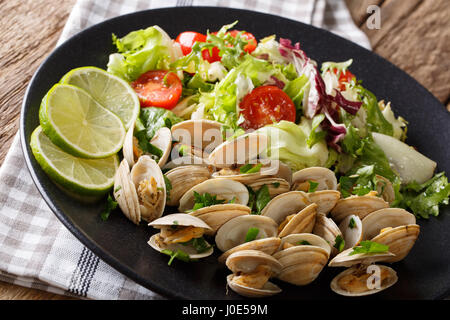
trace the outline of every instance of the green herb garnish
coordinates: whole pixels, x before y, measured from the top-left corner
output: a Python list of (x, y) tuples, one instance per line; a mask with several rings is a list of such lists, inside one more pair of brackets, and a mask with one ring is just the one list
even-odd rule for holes
[(249, 242), (255, 240), (259, 232), (259, 230), (258, 228), (251, 227), (248, 231), (245, 238), (245, 242)]
[(308, 180), (309, 186), (308, 193), (311, 193), (316, 191), (319, 184), (319, 183), (312, 181)]
[(140, 149), (145, 153), (150, 154), (155, 156), (154, 159), (157, 160), (162, 157), (163, 153), (162, 150), (150, 143), (149, 139), (148, 139), (146, 130), (142, 130), (135, 133), (134, 135), (138, 140), (138, 144)]
[(302, 241), (297, 242), (297, 245), (311, 245), (311, 243), (309, 243), (309, 242), (305, 240), (300, 240)]
[(353, 217), (350, 219), (349, 225), (348, 225), (351, 229), (355, 228), (356, 224), (356, 223)]
[(345, 240), (343, 239), (341, 235), (338, 235), (337, 237), (336, 235), (334, 247), (340, 252), (344, 249), (345, 245)]
[(110, 194), (108, 197), (106, 201), (106, 208), (102, 211), (100, 215), (102, 220), (105, 221), (109, 218), (110, 213), (117, 208), (118, 204), (118, 202), (114, 201)]
[(275, 182), (271, 184), (276, 188), (279, 188), (280, 184), (279, 182)]
[(170, 198), (170, 192), (172, 189), (172, 185), (170, 180), (164, 173), (163, 176), (166, 188), (166, 192), (167, 200), (171, 199)]
[(262, 166), (262, 164), (260, 163), (253, 166), (252, 164), (247, 164), (241, 167), (240, 168), (239, 170), (241, 174), (246, 174), (255, 173), (259, 172)]
[(205, 252), (211, 248), (211, 245), (208, 244), (203, 237), (199, 237), (201, 238), (194, 238), (186, 242), (180, 244), (187, 246), (188, 245), (192, 245), (197, 252), (197, 253), (201, 253)]
[(225, 203), (225, 200), (219, 200), (217, 199), (217, 195), (212, 195), (208, 193), (205, 193), (201, 196), (198, 192), (194, 191), (195, 204), (192, 210), (194, 211), (204, 207), (213, 206), (211, 205), (221, 204)]
[(270, 200), (271, 200), (269, 190), (267, 185), (263, 185), (256, 193), (256, 197), (255, 202), (256, 206), (257, 214), (261, 214), (261, 212)]
[(371, 241), (362, 241), (359, 246), (354, 247), (353, 250), (349, 255), (360, 254), (370, 254), (383, 253), (388, 252), (389, 248), (387, 245), (386, 245)]
[(189, 254), (181, 250), (176, 250), (175, 252), (171, 250), (167, 249), (163, 249), (162, 251), (161, 249), (161, 253), (168, 255), (171, 257), (168, 263), (169, 267), (175, 258), (182, 261), (186, 262), (190, 262), (191, 260)]

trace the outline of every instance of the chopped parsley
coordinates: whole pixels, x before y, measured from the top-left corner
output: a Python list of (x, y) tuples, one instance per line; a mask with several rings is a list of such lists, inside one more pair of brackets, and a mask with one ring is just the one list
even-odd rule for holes
[(171, 257), (168, 263), (169, 267), (175, 258), (182, 261), (186, 262), (190, 262), (191, 260), (189, 254), (181, 250), (176, 250), (175, 252), (171, 250), (167, 249), (163, 249), (162, 251), (161, 249), (161, 253), (168, 255)]
[(211, 245), (208, 244), (203, 237), (199, 237), (201, 238), (194, 238), (186, 242), (180, 244), (187, 246), (188, 245), (192, 245), (197, 252), (197, 253), (201, 253), (205, 252), (211, 248)]
[(164, 173), (163, 176), (166, 187), (166, 192), (167, 200), (170, 200), (170, 192), (172, 189), (172, 185), (170, 180)]
[(341, 237), (343, 236), (339, 235), (337, 237), (336, 235), (334, 247), (340, 252), (342, 252), (345, 246), (345, 240)]
[(356, 227), (356, 223), (353, 217), (352, 217), (349, 222), (349, 225), (348, 226), (352, 229)]
[(276, 188), (279, 188), (280, 184), (279, 182), (275, 182), (271, 184)]
[(349, 255), (360, 254), (370, 254), (383, 253), (388, 252), (389, 248), (387, 245), (386, 245), (371, 241), (362, 241), (359, 246), (354, 247), (353, 250)]
[(319, 184), (319, 183), (312, 181), (308, 180), (309, 185), (308, 192), (311, 193), (316, 191)]
[(306, 240), (302, 240), (298, 242), (297, 241), (297, 245), (311, 245), (311, 243), (310, 243)]
[(110, 213), (117, 208), (118, 202), (117, 202), (114, 200), (113, 199), (109, 193), (107, 200), (106, 201), (106, 208), (102, 211), (100, 215), (102, 220), (105, 221), (109, 218)]
[(259, 230), (258, 228), (251, 227), (248, 231), (245, 238), (245, 242), (249, 242), (255, 240), (259, 232)]
[(263, 185), (261, 188), (256, 191), (254, 191), (251, 187), (247, 186), (247, 188), (249, 192), (249, 200), (248, 205), (252, 210), (251, 214), (255, 214), (260, 215), (262, 211), (269, 201), (271, 200), (270, 195), (269, 189), (267, 185)]
[(246, 174), (255, 173), (259, 172), (262, 166), (262, 164), (260, 163), (253, 166), (252, 164), (247, 164), (241, 167), (240, 168), (239, 170), (241, 174)]
[(225, 200), (219, 200), (217, 199), (217, 195), (212, 195), (208, 193), (205, 193), (202, 195), (195, 191), (194, 192), (195, 203), (192, 210), (194, 211), (204, 207), (213, 206), (211, 205), (221, 204), (225, 203)]

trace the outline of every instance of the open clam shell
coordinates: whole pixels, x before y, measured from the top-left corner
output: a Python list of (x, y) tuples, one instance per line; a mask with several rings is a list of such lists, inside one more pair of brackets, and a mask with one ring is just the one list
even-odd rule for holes
[(333, 257), (339, 253), (338, 249), (334, 247), (335, 242), (337, 237), (340, 236), (343, 238), (342, 232), (332, 219), (325, 216), (325, 215), (317, 213), (316, 218), (316, 222), (313, 231), (313, 233), (321, 237), (329, 243), (332, 248), (330, 256)]
[(180, 198), (179, 204), (179, 210), (182, 212), (192, 209), (195, 203), (194, 191), (200, 194), (208, 193), (212, 195), (217, 195), (218, 199), (222, 199), (228, 201), (235, 199), (235, 203), (245, 205), (247, 205), (249, 199), (249, 195), (248, 190), (242, 183), (232, 180), (228, 179), (216, 178), (218, 179), (210, 179), (203, 182), (194, 186), (190, 189)]
[[(161, 157), (158, 161), (158, 165), (162, 168), (166, 163), (169, 157), (172, 145), (172, 137), (170, 129), (166, 127), (162, 127), (156, 132), (154, 136), (150, 142), (156, 147), (160, 149), (163, 153)], [(139, 157), (144, 154), (139, 148), (137, 144), (137, 138), (134, 137), (134, 129), (135, 125), (133, 124), (128, 131), (125, 138), (123, 146), (123, 154), (129, 165), (131, 167), (137, 162)]]
[(223, 253), (217, 260), (221, 263), (225, 263), (228, 256), (235, 252), (243, 250), (254, 250), (261, 251), (269, 255), (273, 255), (278, 249), (281, 243), (281, 239), (277, 237), (269, 237), (271, 238), (266, 238), (250, 241), (237, 246), (230, 249)]
[(211, 235), (215, 235), (218, 229), (224, 224), (230, 220), (236, 217), (244, 215), (248, 215), (251, 213), (251, 209), (247, 206), (239, 204), (219, 204), (202, 208), (197, 210), (190, 213), (189, 214), (198, 218), (202, 220), (213, 229), (204, 234)]
[(293, 173), (292, 180), (292, 190), (304, 191), (308, 191), (309, 187), (308, 181), (312, 181), (318, 183), (316, 191), (327, 190), (337, 190), (337, 180), (334, 172), (326, 168), (322, 167), (310, 167), (298, 171)]
[(385, 261), (395, 256), (392, 252), (378, 253), (369, 254), (361, 253), (350, 255), (354, 248), (349, 248), (340, 253), (331, 260), (328, 265), (331, 267), (350, 267), (354, 265), (361, 264), (369, 265), (376, 262)]
[(191, 165), (174, 168), (168, 171), (165, 175), (167, 179), (171, 182), (172, 189), (169, 191), (169, 195), (167, 201), (167, 205), (172, 206), (178, 206), (180, 198), (190, 189), (195, 186), (209, 179), (211, 175), (211, 170), (207, 167)]
[[(286, 241), (294, 245), (277, 252), (273, 255), (282, 265), (282, 269), (277, 278), (283, 281), (300, 286), (309, 284), (316, 279), (327, 263), (331, 249), (327, 242), (323, 239), (313, 234), (292, 234), (282, 240), (281, 248), (283, 248)], [(301, 241), (306, 241), (311, 244), (302, 244)]]
[(138, 196), (140, 212), (141, 218), (149, 222), (162, 216), (166, 202), (166, 188), (164, 178), (161, 170), (157, 163), (147, 155), (145, 155), (140, 157), (131, 170), (130, 177), (135, 187), (135, 191)]
[(362, 223), (360, 219), (357, 215), (349, 215), (340, 223), (339, 228), (343, 235), (345, 243), (344, 249), (352, 248), (357, 245), (362, 241), (363, 237), (363, 228)]
[(223, 137), (221, 129), (222, 124), (216, 121), (204, 119), (200, 119), (196, 120), (186, 120), (173, 125), (171, 129), (174, 139), (184, 144), (196, 147), (210, 152), (223, 142)]
[(318, 205), (317, 212), (319, 214), (327, 215), (335, 206), (339, 200), (341, 195), (339, 191), (331, 190), (324, 190), (320, 191), (316, 191), (311, 193), (307, 193), (309, 199), (311, 203), (315, 203)]
[(384, 208), (388, 208), (389, 204), (381, 198), (375, 196), (365, 195), (363, 196), (351, 196), (347, 198), (340, 199), (335, 206), (331, 211), (331, 215), (334, 220), (339, 223), (343, 220), (350, 215), (358, 215), (361, 220), (370, 213)]
[[(209, 226), (202, 220), (184, 213), (177, 213), (164, 216), (149, 223), (149, 226), (153, 226), (153, 227), (158, 229), (169, 228), (172, 226), (193, 227), (202, 228), (206, 231), (211, 230), (210, 226)], [(205, 257), (211, 255), (213, 252), (213, 246), (205, 252), (199, 253), (191, 246), (187, 246), (180, 243), (169, 243), (169, 244), (158, 241), (158, 234), (154, 234), (150, 239), (148, 243), (151, 247), (160, 252), (165, 249), (171, 250), (172, 251), (181, 250), (188, 254), (191, 259), (196, 259)]]
[(317, 204), (311, 204), (296, 214), (286, 222), (286, 221), (279, 225), (279, 237), (284, 237), (291, 234), (302, 233), (309, 233), (313, 230), (315, 223), (317, 211)]
[(266, 150), (268, 143), (268, 137), (264, 134), (255, 131), (255, 132), (242, 135), (232, 140), (226, 141), (216, 147), (210, 154), (209, 159), (210, 164), (218, 168), (223, 168), (230, 167), (237, 164), (246, 164), (251, 160), (255, 159)]
[(415, 224), (400, 226), (384, 231), (375, 237), (370, 241), (372, 241), (389, 246), (389, 251), (396, 255), (383, 261), (390, 262), (397, 262), (405, 258), (408, 254), (414, 245), (419, 235), (420, 231), (420, 226)]
[(128, 163), (124, 158), (120, 164), (118, 169), (115, 174), (114, 191), (114, 197), (118, 203), (120, 208), (123, 213), (129, 220), (138, 225), (141, 220), (141, 215), (139, 206), (139, 202), (135, 186), (133, 182), (130, 177), (130, 171)]
[(262, 216), (266, 216), (271, 218), (278, 224), (282, 223), (286, 218), (288, 216), (292, 214), (296, 214), (311, 204), (307, 194), (301, 191), (291, 191), (286, 193), (281, 194), (273, 198), (264, 208), (261, 213)]
[(281, 292), (280, 288), (267, 280), (270, 278), (278, 274), (281, 269), (281, 264), (273, 257), (263, 252), (255, 250), (242, 250), (232, 253), (226, 260), (226, 265), (234, 274), (227, 276), (227, 283), (230, 288), (237, 293), (243, 296), (250, 297), (259, 297), (270, 296)]
[[(331, 289), (337, 294), (345, 296), (362, 296), (374, 294), (390, 287), (396, 283), (398, 279), (396, 272), (393, 269), (383, 265), (373, 265), (369, 266), (365, 266), (363, 271), (359, 265), (348, 269), (338, 274), (332, 281), (330, 285)], [(374, 279), (368, 279), (374, 273)], [(380, 282), (376, 283), (378, 277)]]
[(267, 185), (270, 196), (272, 198), (284, 193), (288, 192), (290, 190), (290, 186), (288, 182), (281, 178), (277, 178), (274, 177), (270, 178), (261, 178), (253, 182), (245, 184), (249, 187), (255, 192), (265, 185)]
[(243, 215), (234, 218), (222, 225), (218, 230), (215, 239), (216, 244), (219, 249), (224, 252), (245, 242), (245, 240), (247, 233), (250, 228), (255, 228), (259, 229), (256, 239), (259, 239), (272, 237), (276, 237), (277, 233), (277, 225), (271, 218), (257, 215)]
[(403, 209), (399, 208), (385, 208), (373, 212), (369, 214), (362, 220), (363, 234), (363, 240), (369, 240), (373, 238), (379, 234), (381, 230), (389, 227), (394, 228), (400, 226), (407, 225), (416, 224), (416, 219), (414, 215)]

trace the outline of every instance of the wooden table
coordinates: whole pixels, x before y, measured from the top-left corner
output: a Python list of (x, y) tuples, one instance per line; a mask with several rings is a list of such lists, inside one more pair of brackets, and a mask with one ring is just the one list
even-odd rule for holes
[[(447, 0), (345, 0), (355, 22), (368, 36), (375, 52), (389, 60), (410, 74), (427, 88), (450, 110), (450, 7)], [(0, 166), (3, 161), (18, 127), (20, 107), (25, 90), (31, 77), (41, 62), (53, 49), (61, 33), (75, 0), (0, 0), (0, 44), (0, 136)], [(61, 296), (41, 291), (0, 282), (0, 299), (68, 299)], [(370, 30), (367, 25), (367, 7), (374, 4), (381, 8), (381, 28)]]

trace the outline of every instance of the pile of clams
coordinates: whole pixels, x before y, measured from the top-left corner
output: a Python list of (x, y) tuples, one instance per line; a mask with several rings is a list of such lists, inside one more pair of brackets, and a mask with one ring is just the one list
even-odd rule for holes
[[(151, 237), (148, 243), (152, 248), (163, 253), (183, 252), (191, 261), (212, 255), (215, 247), (222, 252), (217, 261), (231, 271), (223, 284), (240, 295), (248, 297), (262, 297), (274, 295), (282, 291), (282, 283), (286, 282), (297, 286), (305, 286), (316, 280), (326, 266), (346, 268), (331, 281), (330, 287), (335, 293), (346, 296), (359, 296), (377, 293), (395, 284), (397, 280), (396, 271), (382, 263), (399, 262), (408, 255), (419, 235), (420, 230), (414, 215), (402, 209), (389, 207), (394, 198), (392, 184), (382, 176), (377, 178), (384, 186), (362, 196), (342, 197), (335, 173), (323, 167), (311, 167), (294, 172), (282, 162), (265, 158), (265, 151), (270, 141), (266, 135), (256, 132), (249, 133), (224, 141), (220, 123), (212, 120), (186, 120), (169, 128), (161, 128), (149, 142), (161, 150), (160, 158), (141, 151), (132, 127), (127, 135), (123, 150), (124, 157), (115, 176), (114, 195), (124, 215), (136, 225), (144, 220), (160, 232)], [(265, 187), (267, 198), (264, 207), (255, 211), (255, 195)], [(365, 245), (374, 243), (386, 249), (380, 252), (370, 253), (357, 250)], [(179, 213), (163, 215), (166, 206), (173, 207)]]

